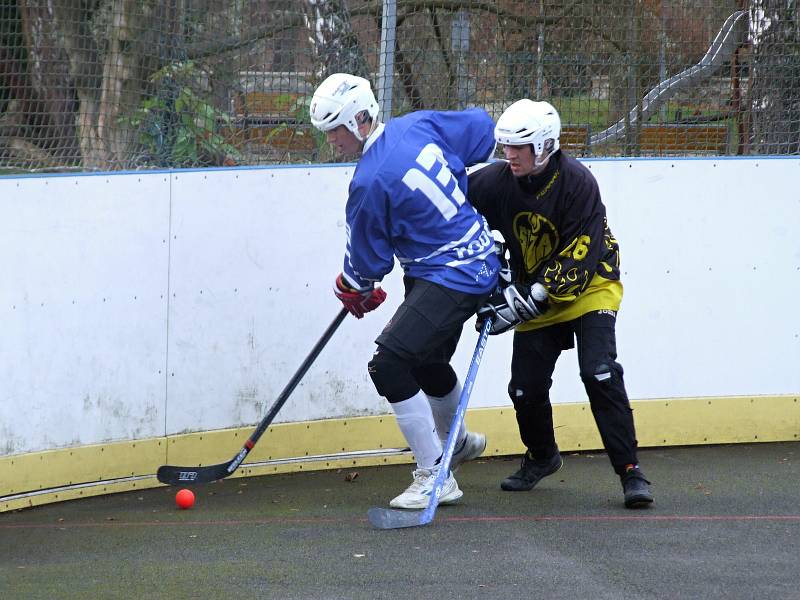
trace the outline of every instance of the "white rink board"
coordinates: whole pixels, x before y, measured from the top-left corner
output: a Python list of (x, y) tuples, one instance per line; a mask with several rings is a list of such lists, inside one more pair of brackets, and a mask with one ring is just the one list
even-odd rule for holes
[(763, 158), (759, 160), (596, 161), (591, 165), (607, 204), (609, 222), (621, 245), (621, 266), (625, 292), (618, 329), (620, 355), (626, 366), (626, 382), (631, 398), (790, 394), (800, 392), (800, 239), (797, 234), (800, 223), (800, 194), (796, 181), (800, 173), (800, 160)]
[[(625, 290), (617, 325), (618, 361), (623, 365), (627, 391), (631, 399), (788, 394), (800, 392), (800, 318), (797, 307), (800, 296), (800, 242), (796, 234), (800, 221), (800, 196), (795, 181), (800, 173), (800, 160), (787, 158), (735, 159), (709, 159), (585, 160), (598, 180), (611, 229), (620, 244), (622, 280)], [(505, 394), (511, 355), (511, 337), (491, 338), (470, 406), (495, 406), (509, 403)], [(575, 349), (565, 352), (557, 364), (550, 397), (554, 403), (586, 401)], [(455, 357), (465, 373), (470, 356), (468, 345), (462, 342)]]
[(0, 446), (0, 455), (69, 446), (78, 446), (111, 439), (135, 439), (163, 435), (165, 402), (164, 369), (166, 354), (166, 297), (168, 266), (169, 188), (166, 174), (138, 175), (0, 178)]
[[(173, 223), (167, 433), (218, 428), (222, 416), (227, 427), (259, 422), (341, 307), (332, 293), (332, 281), (341, 268), (344, 243), (344, 204), (352, 167), (311, 167), (262, 170), (181, 173), (173, 176)], [(372, 341), (388, 314), (373, 314), (359, 322), (347, 318), (275, 419), (280, 422), (379, 412), (382, 408), (365, 370), (373, 349)]]
[[(262, 417), (339, 309), (330, 287), (341, 266), (344, 243), (344, 203), (353, 165), (341, 165), (64, 177), (0, 178), (0, 429), (0, 455), (251, 424)], [(800, 242), (791, 234), (800, 222), (800, 195), (794, 190), (800, 159), (585, 160), (599, 180), (612, 230), (620, 242), (625, 295), (618, 323), (618, 349), (631, 399), (798, 393), (800, 386), (800, 323), (795, 309), (800, 292)], [(390, 299), (362, 320), (346, 319), (279, 414), (276, 422), (378, 414), (389, 409), (375, 393), (365, 370), (377, 335), (403, 296), (399, 268), (384, 281)], [(511, 334), (490, 339), (471, 402), (472, 407), (506, 406)], [(551, 398), (557, 403), (585, 401), (574, 350), (565, 353), (557, 366)], [(469, 323), (453, 362), (458, 374), (465, 374), (477, 335)]]

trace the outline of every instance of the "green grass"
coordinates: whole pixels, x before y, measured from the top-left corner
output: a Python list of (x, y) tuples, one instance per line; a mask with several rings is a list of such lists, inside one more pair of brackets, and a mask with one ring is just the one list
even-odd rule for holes
[[(557, 108), (563, 124), (583, 125), (588, 124), (593, 132), (601, 131), (616, 122), (620, 118), (612, 119), (609, 115), (609, 100), (594, 99), (587, 96), (578, 96), (576, 97), (567, 97), (553, 98), (549, 101)], [(718, 114), (724, 110), (723, 105), (717, 108), (706, 105), (678, 102), (666, 102), (666, 115), (662, 118), (660, 109), (649, 119), (647, 123), (672, 123), (693, 116), (709, 117)]]

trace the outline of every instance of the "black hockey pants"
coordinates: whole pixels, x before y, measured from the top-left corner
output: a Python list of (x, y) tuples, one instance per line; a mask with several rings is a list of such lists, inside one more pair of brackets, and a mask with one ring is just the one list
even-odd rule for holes
[(556, 362), (562, 351), (572, 348), (576, 339), (580, 373), (602, 441), (615, 471), (622, 475), (626, 464), (637, 464), (637, 444), (632, 413), (624, 385), (622, 366), (616, 360), (615, 314), (610, 311), (594, 311), (571, 321), (525, 332), (515, 332), (514, 337), (509, 395), (514, 405), (522, 441), (535, 458), (547, 458), (557, 451), (549, 392)]

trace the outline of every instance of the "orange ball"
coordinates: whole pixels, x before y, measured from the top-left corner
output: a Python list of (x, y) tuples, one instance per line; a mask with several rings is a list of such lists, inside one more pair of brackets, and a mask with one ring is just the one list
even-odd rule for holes
[(195, 500), (195, 495), (191, 490), (187, 489), (182, 489), (177, 492), (175, 499), (177, 505), (181, 509), (187, 509), (191, 508), (194, 504)]

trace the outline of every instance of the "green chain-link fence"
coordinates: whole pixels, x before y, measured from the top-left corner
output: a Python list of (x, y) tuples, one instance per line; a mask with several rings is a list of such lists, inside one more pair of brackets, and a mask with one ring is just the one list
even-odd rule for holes
[(495, 117), (518, 98), (547, 99), (559, 109), (564, 127), (561, 146), (578, 156), (800, 155), (800, 4), (792, 0), (583, 0), (569, 3), (550, 0), (54, 0), (0, 0), (0, 172), (44, 170), (97, 170), (319, 162), (333, 160), (321, 136), (308, 125), (307, 104), (315, 85), (331, 72), (347, 71), (371, 78), (385, 119), (413, 110), (483, 106)]

